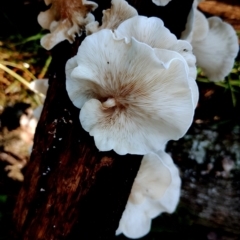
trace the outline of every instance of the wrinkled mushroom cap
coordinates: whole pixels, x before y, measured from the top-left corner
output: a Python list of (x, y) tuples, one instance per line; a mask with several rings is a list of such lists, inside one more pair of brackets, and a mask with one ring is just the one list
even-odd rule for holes
[(38, 79), (33, 81), (32, 81), (29, 86), (31, 90), (34, 90), (32, 91), (37, 92), (43, 94), (45, 97), (48, 89), (49, 84), (48, 86), (48, 79)]
[[(35, 92), (40, 93), (42, 97), (42, 101), (44, 101), (46, 96), (49, 85), (48, 84), (48, 79), (39, 79), (32, 81), (30, 84), (30, 89), (34, 91)], [(37, 119), (35, 120), (39, 120), (43, 109), (43, 104), (41, 104), (41, 105), (34, 109), (33, 112), (33, 116)]]
[(230, 72), (233, 67), (235, 58), (239, 50), (238, 39), (235, 31), (231, 25), (222, 21), (219, 17), (212, 17), (207, 19), (209, 27), (209, 30), (205, 38), (198, 40), (199, 38), (192, 40), (193, 52), (197, 59), (197, 65), (202, 68), (207, 77), (213, 81), (225, 80), (224, 79)]
[(152, 2), (158, 6), (165, 6), (172, 0), (152, 0)]
[(136, 9), (131, 6), (124, 0), (112, 0), (111, 4), (111, 8), (103, 11), (102, 25), (100, 27), (98, 22), (97, 21), (89, 23), (86, 27), (86, 31), (87, 35), (89, 35), (102, 29), (110, 29), (114, 30), (116, 28), (124, 21), (134, 16), (138, 15)]
[(193, 117), (195, 107), (192, 98), (192, 92), (188, 74), (186, 61), (179, 53), (164, 49), (154, 49), (149, 46), (134, 39), (119, 38), (115, 36), (111, 30), (102, 30), (85, 38), (78, 50), (78, 54), (67, 62), (66, 67), (66, 86), (68, 94), (73, 103), (76, 107), (81, 108), (80, 119), (83, 128), (94, 138), (97, 148), (101, 151), (108, 151), (112, 149), (119, 154), (144, 154), (161, 149), (169, 139), (177, 139), (183, 136), (191, 124)]
[(41, 26), (46, 29), (50, 30), (50, 33), (42, 37), (41, 44), (45, 49), (49, 50), (57, 44), (62, 41), (67, 39), (71, 44), (75, 39), (76, 35), (81, 35), (83, 30), (88, 23), (94, 21), (94, 16), (90, 12), (95, 10), (98, 6), (95, 2), (84, 0), (74, 1), (76, 0), (67, 0), (69, 1), (61, 0), (57, 1), (57, 0), (46, 1), (46, 5), (47, 4), (53, 3), (48, 10), (44, 12), (41, 12), (38, 16), (38, 21)]
[(151, 220), (163, 212), (173, 213), (178, 203), (180, 195), (180, 188), (181, 182), (178, 170), (169, 155), (163, 151), (159, 151), (158, 154), (151, 153), (144, 156), (138, 173), (135, 180), (125, 209), (116, 232), (117, 235), (122, 233), (129, 238), (140, 238), (147, 234), (150, 230), (151, 224)]

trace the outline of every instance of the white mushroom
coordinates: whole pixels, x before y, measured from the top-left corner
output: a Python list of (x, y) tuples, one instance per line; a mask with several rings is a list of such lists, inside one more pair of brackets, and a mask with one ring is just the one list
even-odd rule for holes
[(44, 1), (47, 6), (51, 4), (52, 2), (52, 0), (44, 0)]
[[(44, 101), (46, 96), (49, 85), (48, 84), (48, 79), (39, 79), (32, 81), (30, 84), (30, 89), (34, 91), (35, 92), (40, 93), (42, 97), (42, 101)], [(35, 120), (39, 120), (42, 112), (43, 107), (43, 103), (33, 110), (33, 116), (37, 119)]]
[(152, 2), (158, 6), (165, 6), (172, 0), (152, 0)]
[(103, 11), (102, 25), (100, 27), (98, 22), (97, 21), (89, 23), (86, 27), (86, 31), (87, 35), (89, 35), (102, 29), (112, 29), (112, 30), (116, 28), (124, 21), (134, 16), (138, 15), (136, 9), (131, 6), (124, 0), (112, 0), (111, 5), (112, 3), (111, 8)]
[(235, 31), (232, 26), (227, 23), (223, 22), (220, 18), (216, 17), (207, 18), (196, 8), (200, 1), (195, 0), (193, 4), (192, 8), (189, 14), (185, 30), (182, 34), (180, 38), (188, 40), (192, 44), (193, 48), (193, 52), (197, 59), (197, 65), (202, 68), (204, 72), (209, 79), (213, 81), (217, 81), (222, 80), (229, 74), (233, 66), (235, 57), (236, 57), (239, 49), (238, 38)]
[(181, 182), (177, 168), (168, 154), (163, 151), (159, 151), (158, 154), (151, 153), (144, 156), (140, 168), (133, 185), (127, 204), (120, 221), (119, 226), (116, 232), (117, 235), (122, 233), (129, 238), (140, 238), (147, 234), (150, 230), (151, 224), (151, 220), (163, 212), (173, 213), (178, 203), (180, 196), (180, 188)]
[(46, 29), (50, 30), (51, 33), (44, 36), (41, 40), (41, 44), (44, 48), (48, 50), (54, 47), (58, 43), (67, 39), (71, 44), (77, 35), (81, 35), (85, 25), (94, 20), (94, 16), (90, 12), (95, 10), (98, 6), (95, 2), (84, 0), (70, 0), (66, 1), (62, 0), (47, 0), (45, 4), (52, 4), (50, 8), (46, 12), (41, 12), (38, 16), (38, 21), (41, 26)]
[(48, 79), (39, 79), (32, 81), (29, 85), (30, 89), (34, 91), (35, 92), (43, 94), (43, 96), (46, 96), (47, 91), (49, 86), (48, 83)]
[(36, 120), (39, 121), (40, 117), (42, 113), (43, 107), (43, 105), (39, 105), (38, 107), (33, 110), (33, 115)]
[[(161, 19), (154, 17), (149, 18), (142, 16), (136, 16), (123, 22), (115, 31), (116, 35), (120, 37), (126, 37), (129, 41), (132, 37), (139, 41), (147, 44), (153, 48), (163, 49), (167, 49), (176, 52), (180, 54), (179, 58), (183, 57), (186, 61), (188, 66), (186, 66), (187, 70), (189, 74), (189, 82), (192, 90), (192, 94), (193, 100), (195, 107), (197, 104), (199, 95), (198, 92), (198, 88), (195, 81), (197, 73), (196, 66), (196, 59), (192, 52), (192, 46), (186, 41), (181, 40), (177, 40), (176, 36), (170, 33), (168, 29), (164, 27), (164, 23)], [(170, 56), (170, 52), (169, 54), (166, 56)]]
[(194, 5), (196, 5), (196, 1), (194, 1), (192, 6), (189, 12), (187, 19), (186, 26), (185, 24), (185, 29), (181, 34), (180, 40), (181, 39), (186, 40), (190, 42), (192, 38), (192, 34), (194, 21), (196, 6)]
[(222, 21), (219, 17), (212, 17), (207, 19), (209, 26), (209, 30), (206, 37), (199, 40), (199, 35), (196, 40), (194, 38), (195, 34), (193, 35), (192, 44), (193, 48), (193, 52), (197, 59), (197, 65), (202, 68), (204, 72), (210, 80), (215, 81), (223, 80), (230, 72), (233, 67), (235, 58), (237, 55), (239, 48), (238, 42), (238, 38), (235, 31), (231, 25)]
[[(192, 122), (195, 106), (192, 99), (192, 92), (189, 80), (186, 61), (179, 53), (164, 49), (154, 49), (146, 44), (138, 41), (133, 38), (129, 39), (117, 38), (111, 30), (102, 30), (85, 38), (80, 47), (76, 56), (68, 61), (66, 65), (66, 86), (68, 94), (73, 103), (76, 107), (81, 108), (80, 119), (83, 128), (94, 138), (97, 148), (101, 151), (107, 151), (112, 149), (119, 154), (144, 154), (161, 149), (171, 139), (178, 139), (185, 134)], [(168, 39), (163, 40), (168, 42)]]
[(209, 30), (209, 24), (207, 19), (204, 15), (204, 14), (200, 12), (200, 11), (196, 9), (195, 11), (194, 20), (194, 24), (192, 34), (192, 38), (191, 42), (194, 41), (201, 41), (207, 38), (207, 37)]

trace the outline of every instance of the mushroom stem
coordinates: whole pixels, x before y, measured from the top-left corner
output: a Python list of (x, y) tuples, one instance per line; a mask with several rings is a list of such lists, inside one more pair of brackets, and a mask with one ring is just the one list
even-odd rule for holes
[(102, 106), (105, 108), (111, 108), (115, 106), (116, 106), (116, 102), (114, 98), (109, 98), (104, 102), (103, 101)]

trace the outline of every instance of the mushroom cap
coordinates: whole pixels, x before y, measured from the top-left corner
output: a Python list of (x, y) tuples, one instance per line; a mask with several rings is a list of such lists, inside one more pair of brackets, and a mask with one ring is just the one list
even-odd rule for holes
[(30, 89), (34, 91), (34, 92), (38, 92), (46, 96), (47, 91), (49, 86), (48, 83), (48, 79), (39, 79), (32, 81), (29, 85)]
[(86, 31), (87, 35), (89, 35), (102, 29), (112, 29), (112, 30), (116, 28), (124, 21), (134, 16), (138, 15), (136, 9), (131, 6), (124, 0), (112, 0), (111, 3), (111, 8), (103, 11), (102, 25), (100, 27), (98, 22), (97, 21), (93, 22), (90, 22), (86, 27)]
[(73, 103), (76, 107), (81, 108), (80, 119), (83, 128), (94, 138), (97, 148), (101, 151), (106, 151), (113, 150), (119, 154), (144, 154), (162, 149), (166, 142), (172, 139), (178, 139), (184, 135), (191, 124), (195, 108), (192, 97), (192, 92), (188, 74), (186, 61), (179, 53), (164, 49), (154, 49), (144, 43), (142, 43), (133, 38), (129, 39), (116, 37), (112, 31), (104, 29), (85, 38), (80, 47), (76, 56), (67, 62), (66, 67), (66, 86), (68, 94)]
[(33, 115), (38, 122), (39, 120), (43, 109), (43, 105), (41, 105), (39, 106), (33, 110)]
[(53, 0), (44, 0), (44, 1), (46, 5), (50, 5), (51, 4)]
[(47, 29), (49, 30), (50, 28), (51, 23), (53, 22), (55, 18), (54, 19), (54, 14), (52, 8), (48, 9), (48, 10), (44, 12), (40, 12), (37, 18), (37, 20), (39, 24), (42, 28)]
[(153, 153), (148, 153), (150, 154), (145, 155), (143, 159), (139, 170), (136, 178), (132, 187), (131, 193), (129, 197), (129, 201), (134, 204), (141, 204), (146, 199), (144, 198), (149, 198), (153, 200), (160, 199), (164, 194), (171, 183), (172, 180), (171, 173), (168, 168), (163, 161), (157, 154)]
[(194, 3), (196, 2), (194, 2), (190, 10), (188, 15), (186, 24), (185, 29), (181, 34), (181, 37), (180, 38), (182, 39), (190, 42), (192, 38), (192, 34), (194, 21), (195, 11), (196, 7)]
[(222, 80), (228, 75), (233, 67), (235, 59), (238, 53), (239, 49), (238, 38), (235, 31), (231, 25), (227, 23), (222, 21), (219, 17), (212, 17), (207, 19), (209, 26), (209, 31), (204, 39), (196, 40), (193, 37), (192, 44), (193, 48), (193, 52), (197, 59), (197, 65), (202, 68), (204, 72), (209, 79), (213, 81), (217, 81)]
[(186, 70), (189, 74), (189, 80), (192, 90), (192, 95), (194, 104), (196, 107), (199, 98), (198, 89), (197, 85), (195, 81), (197, 73), (196, 64), (196, 58), (192, 52), (192, 47), (190, 43), (186, 41), (182, 40), (177, 40), (176, 36), (171, 33), (168, 29), (164, 27), (164, 23), (161, 19), (154, 17), (149, 18), (142, 16), (135, 16), (125, 21), (114, 31), (117, 37), (125, 37), (126, 41), (130, 41), (132, 37), (139, 41), (147, 44), (153, 48), (163, 49), (167, 49), (178, 53), (182, 56), (187, 63)]
[(193, 4), (187, 20), (186, 29), (182, 33), (181, 38), (185, 39), (191, 43), (193, 47), (193, 52), (197, 59), (197, 65), (202, 68), (204, 72), (209, 79), (213, 81), (217, 81), (222, 80), (229, 74), (234, 64), (234, 60), (237, 55), (239, 47), (238, 42), (238, 38), (235, 31), (232, 26), (227, 23), (223, 22), (220, 18), (216, 17), (207, 18), (197, 9), (197, 5), (202, 1), (200, 0), (195, 0)]
[(145, 43), (154, 48), (158, 48), (169, 49), (176, 44), (177, 44), (177, 40), (176, 36), (169, 31), (164, 25), (163, 21), (159, 18), (155, 17), (135, 16), (131, 18), (126, 20), (120, 24), (118, 28), (114, 31), (117, 37), (125, 37), (126, 41), (130, 41), (132, 37), (141, 42)]
[[(31, 90), (33, 90), (35, 92), (40, 93), (42, 97), (42, 101), (44, 101), (46, 96), (49, 85), (48, 84), (48, 79), (39, 79), (32, 81), (29, 86)], [(41, 105), (34, 109), (33, 112), (33, 116), (36, 118), (37, 122), (40, 118), (42, 112), (43, 106), (43, 104), (41, 104)]]
[(152, 0), (153, 3), (158, 6), (165, 6), (172, 0)]
[(192, 41), (199, 41), (203, 40), (207, 37), (209, 30), (209, 23), (204, 14), (199, 11), (200, 10), (195, 9), (195, 13), (194, 22), (193, 30)]
[(193, 38), (196, 39), (200, 40), (205, 38), (208, 31), (208, 23), (206, 18), (197, 8), (198, 4), (202, 1), (200, 0), (195, 0), (192, 5), (192, 7), (190, 11), (188, 16), (186, 25), (185, 29), (182, 33), (180, 38), (188, 41), (191, 42)]
[(84, 28), (88, 23), (94, 21), (94, 16), (90, 12), (95, 10), (98, 6), (95, 2), (84, 0), (74, 1), (76, 0), (70, 0), (66, 1), (46, 1), (46, 3), (53, 3), (48, 10), (39, 14), (38, 19), (39, 24), (44, 28), (50, 30), (50, 33), (42, 37), (41, 44), (45, 49), (49, 50), (62, 41), (67, 39), (70, 43), (74, 42), (76, 35), (81, 35)]
[(151, 220), (163, 212), (173, 213), (178, 203), (180, 196), (180, 189), (181, 181), (177, 167), (174, 164), (170, 156), (163, 151), (159, 151), (157, 154), (151, 153), (144, 156), (138, 173), (135, 180), (125, 209), (116, 232), (117, 235), (121, 233), (130, 238), (140, 238), (147, 234), (150, 230), (151, 224)]

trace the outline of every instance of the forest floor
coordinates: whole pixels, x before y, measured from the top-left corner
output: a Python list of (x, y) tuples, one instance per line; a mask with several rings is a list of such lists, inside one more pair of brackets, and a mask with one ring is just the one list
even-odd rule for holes
[[(217, 84), (209, 82), (200, 71), (198, 84), (200, 93), (200, 98), (193, 123), (186, 136), (178, 141), (173, 141), (168, 144), (167, 149), (180, 169), (182, 181), (181, 201), (177, 210), (173, 215), (164, 214), (153, 221), (152, 233), (142, 239), (148, 240), (172, 238), (190, 240), (238, 240), (240, 235), (240, 108), (240, 63), (238, 59), (231, 74), (223, 83)], [(10, 123), (13, 127), (8, 130), (1, 129), (0, 138), (0, 239), (7, 239), (5, 230), (10, 228), (6, 219), (11, 219), (11, 208), (14, 203), (14, 197), (17, 193), (24, 175), (24, 168), (29, 158), (28, 154), (33, 138), (33, 129), (27, 124), (32, 117), (32, 109), (40, 104), (39, 97), (24, 86), (11, 75), (0, 69), (0, 113), (4, 112), (9, 105), (11, 115), (7, 117), (6, 125)], [(10, 68), (29, 82), (35, 78), (44, 78), (51, 59), (48, 53), (38, 45), (39, 35), (33, 35), (32, 40), (28, 38), (24, 45), (11, 43), (11, 39), (7, 41), (0, 40), (0, 63), (14, 63)], [(208, 16), (219, 16), (229, 23), (240, 33), (240, 0), (226, 0), (210, 1), (206, 0), (198, 6)], [(25, 102), (16, 107), (14, 111), (12, 107), (16, 102)], [(121, 235), (118, 239), (126, 239)], [(6, 174), (11, 174), (9, 178)]]

